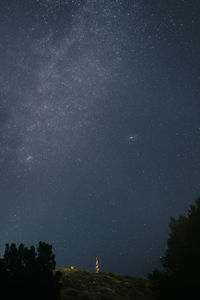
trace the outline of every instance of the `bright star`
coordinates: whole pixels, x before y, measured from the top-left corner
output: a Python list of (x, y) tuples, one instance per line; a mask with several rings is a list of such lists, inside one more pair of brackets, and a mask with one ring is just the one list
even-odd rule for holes
[(34, 158), (33, 157), (32, 155), (28, 155), (26, 158), (26, 161), (30, 161)]
[(129, 145), (130, 144), (134, 142), (138, 139), (138, 135), (136, 134), (134, 135), (130, 135), (128, 138)]

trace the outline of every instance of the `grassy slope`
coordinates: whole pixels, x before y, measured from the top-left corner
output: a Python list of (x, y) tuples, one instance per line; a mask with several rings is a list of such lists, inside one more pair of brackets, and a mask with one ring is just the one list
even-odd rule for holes
[(92, 273), (85, 271), (70, 270), (66, 268), (57, 268), (56, 271), (61, 273), (61, 300), (70, 299), (115, 299), (148, 300), (152, 300), (151, 292), (150, 292), (147, 280), (142, 278), (138, 278), (130, 276), (125, 276), (112, 273)]

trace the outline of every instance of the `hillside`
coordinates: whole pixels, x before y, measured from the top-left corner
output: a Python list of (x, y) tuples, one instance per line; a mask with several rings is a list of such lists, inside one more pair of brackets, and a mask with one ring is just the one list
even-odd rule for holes
[(150, 293), (148, 280), (142, 278), (138, 278), (130, 276), (125, 276), (113, 273), (91, 273), (87, 271), (82, 271), (72, 270), (65, 268), (58, 268), (54, 271), (60, 275), (61, 290), (60, 294), (61, 296), (61, 300), (74, 299), (95, 299), (93, 300), (102, 299), (116, 299), (152, 300), (151, 291)]

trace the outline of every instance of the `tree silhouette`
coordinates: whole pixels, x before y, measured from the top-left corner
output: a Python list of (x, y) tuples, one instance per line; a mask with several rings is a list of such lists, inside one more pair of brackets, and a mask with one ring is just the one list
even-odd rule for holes
[(0, 259), (0, 282), (2, 287), (1, 292), (7, 294), (6, 299), (13, 299), (17, 297), (20, 299), (57, 299), (59, 287), (58, 283), (53, 273), (56, 264), (55, 261), (55, 256), (52, 252), (52, 246), (47, 244), (43, 242), (39, 242), (39, 245), (36, 252), (34, 245), (28, 248), (21, 244), (17, 247), (14, 243), (10, 244), (12, 245), (6, 244), (4, 255), (2, 259)]
[(179, 216), (177, 220), (171, 217), (169, 226), (171, 231), (169, 237), (167, 244), (167, 249), (165, 255), (161, 260), (161, 263), (165, 270), (163, 273), (155, 269), (149, 276), (154, 292), (156, 299), (197, 299), (198, 294), (200, 298), (200, 225), (200, 197), (195, 201), (195, 205), (190, 205), (189, 208), (187, 217), (183, 216)]
[(55, 269), (56, 264), (55, 260), (55, 256), (52, 252), (52, 246), (43, 242), (39, 242), (38, 251), (38, 255), (37, 260), (38, 264), (43, 270), (44, 271), (48, 272), (54, 269)]

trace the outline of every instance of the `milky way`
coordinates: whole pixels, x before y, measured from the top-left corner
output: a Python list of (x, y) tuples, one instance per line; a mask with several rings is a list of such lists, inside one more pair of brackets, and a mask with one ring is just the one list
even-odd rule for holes
[[(26, 33), (27, 45), (23, 54), (19, 53), (15, 60), (14, 65), (17, 78), (14, 84), (18, 95), (11, 95), (12, 107), (5, 104), (5, 109), (8, 114), (8, 118), (2, 128), (2, 145), (3, 157), (16, 150), (16, 158), (24, 163), (33, 164), (43, 161), (69, 154), (76, 147), (80, 147), (82, 143), (87, 143), (87, 133), (90, 127), (95, 127), (93, 119), (100, 117), (101, 112), (104, 107), (110, 84), (115, 80), (116, 74), (120, 72), (123, 58), (123, 49), (127, 43), (127, 38), (124, 31), (120, 27), (121, 3), (99, 3), (99, 1), (90, 1), (83, 5), (78, 2), (74, 3), (80, 8), (72, 13), (70, 25), (63, 24), (63, 35), (57, 37), (58, 32), (51, 30), (40, 38), (34, 39), (30, 33)], [(49, 18), (56, 16), (57, 10), (64, 9), (68, 2), (56, 1), (38, 1), (38, 4), (46, 9), (40, 26), (48, 25)], [(20, 78), (29, 76), (28, 82)], [(29, 56), (34, 57), (35, 61), (33, 59), (29, 60)], [(137, 12), (133, 10), (132, 17)], [(32, 31), (36, 30), (33, 24)], [(130, 10), (125, 13), (130, 15)]]

